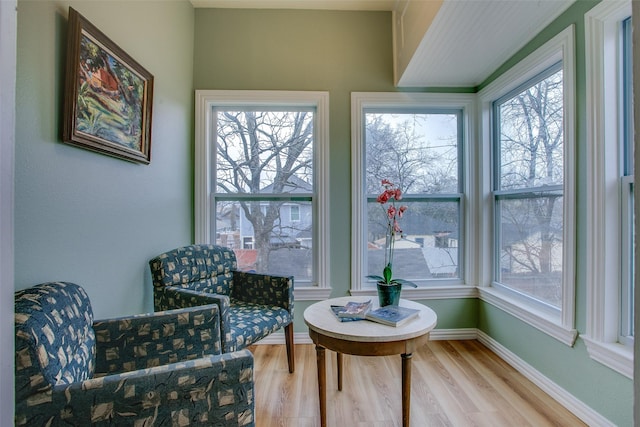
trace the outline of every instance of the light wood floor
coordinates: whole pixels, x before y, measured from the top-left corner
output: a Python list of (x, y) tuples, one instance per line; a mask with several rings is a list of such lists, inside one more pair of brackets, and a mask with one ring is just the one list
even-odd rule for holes
[[(467, 426), (507, 427), (524, 426), (538, 427), (549, 426), (585, 426), (580, 420), (476, 340), (462, 341), (431, 341), (413, 354), (411, 405), (411, 427), (444, 426), (460, 427)], [(327, 423), (329, 427), (388, 427), (401, 425), (401, 356), (373, 357), (344, 356), (344, 379), (342, 392), (337, 391), (335, 352), (327, 351)], [(250, 347), (255, 357), (256, 427), (313, 427), (320, 426), (315, 347), (309, 343), (295, 346), (295, 374), (288, 373), (285, 345), (258, 345)]]

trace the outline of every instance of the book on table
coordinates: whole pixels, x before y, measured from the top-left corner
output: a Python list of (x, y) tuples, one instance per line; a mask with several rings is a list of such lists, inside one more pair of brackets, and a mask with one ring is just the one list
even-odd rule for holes
[(404, 324), (415, 318), (419, 315), (420, 310), (397, 306), (393, 306), (386, 306), (369, 311), (365, 316), (366, 319), (372, 321), (383, 324), (396, 327)]
[(342, 306), (332, 305), (331, 309), (341, 322), (342, 321), (361, 320), (365, 319), (365, 315), (370, 311), (371, 307), (371, 300), (363, 302), (350, 301), (346, 305)]

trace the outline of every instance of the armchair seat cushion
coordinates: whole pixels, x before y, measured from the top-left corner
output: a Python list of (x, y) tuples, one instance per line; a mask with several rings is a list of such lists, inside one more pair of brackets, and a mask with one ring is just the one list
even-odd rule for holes
[(269, 306), (239, 301), (235, 300), (229, 309), (230, 336), (226, 339), (228, 343), (233, 343), (229, 351), (233, 351), (247, 347), (264, 338), (292, 321), (292, 317), (289, 311), (281, 307), (275, 306)]

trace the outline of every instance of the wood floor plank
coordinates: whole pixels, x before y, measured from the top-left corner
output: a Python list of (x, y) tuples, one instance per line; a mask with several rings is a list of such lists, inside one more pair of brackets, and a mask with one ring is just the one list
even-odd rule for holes
[[(585, 426), (579, 419), (504, 361), (476, 340), (461, 341), (431, 341), (413, 354), (412, 365), (411, 410), (411, 426), (450, 427), (477, 426), (481, 427), (546, 426)], [(373, 357), (343, 356), (343, 390), (338, 392), (336, 354), (327, 350), (327, 426), (397, 427), (401, 426), (401, 356)], [(255, 345), (250, 348), (255, 357), (256, 409), (256, 427), (316, 427), (320, 426), (316, 356), (315, 346), (303, 343), (295, 348), (296, 372), (289, 375), (284, 345)]]

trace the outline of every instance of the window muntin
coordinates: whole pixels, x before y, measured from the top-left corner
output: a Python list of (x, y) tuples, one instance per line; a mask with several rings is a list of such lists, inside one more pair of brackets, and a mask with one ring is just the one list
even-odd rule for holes
[[(214, 169), (212, 186), (215, 190), (211, 196), (213, 206), (212, 231), (211, 241), (233, 248), (238, 258), (239, 268), (283, 275), (294, 275), (297, 283), (313, 282), (315, 278), (314, 271), (315, 202), (314, 171), (314, 133), (315, 113), (313, 109), (296, 107), (271, 109), (248, 106), (240, 108), (213, 107), (214, 129)], [(297, 209), (299, 221), (293, 220), (291, 212)]]
[(493, 103), (494, 126), (494, 193), (496, 244), (494, 278), (496, 284), (556, 310), (562, 310), (564, 233), (563, 212), (564, 148), (563, 121), (564, 104), (562, 63), (558, 63)]
[(403, 237), (395, 244), (394, 267), (394, 277), (410, 280), (418, 284), (427, 284), (434, 279), (460, 279), (461, 258), (462, 188), (462, 110), (409, 109), (393, 108), (371, 108), (364, 111), (365, 176), (364, 183), (366, 194), (365, 224), (366, 252), (364, 256), (367, 275), (379, 275), (384, 266), (384, 253), (386, 222), (376, 198), (381, 190), (381, 180), (387, 179), (398, 185), (403, 192), (403, 198), (400, 203), (408, 207), (402, 219)]

